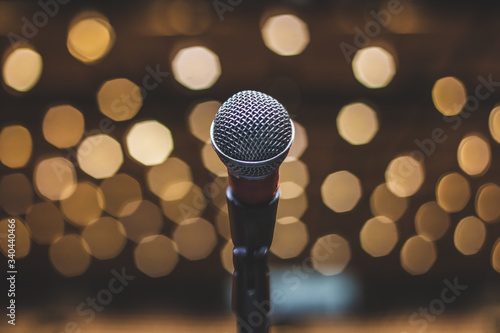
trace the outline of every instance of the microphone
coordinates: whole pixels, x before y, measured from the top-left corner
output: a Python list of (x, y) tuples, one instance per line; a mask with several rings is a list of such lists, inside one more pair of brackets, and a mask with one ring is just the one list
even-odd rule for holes
[(269, 333), (269, 314), (270, 308), (269, 285), (269, 276), (266, 260), (272, 241), (279, 197), (278, 184), (279, 175), (278, 170), (281, 163), (285, 160), (294, 138), (294, 126), (285, 108), (275, 99), (261, 92), (248, 90), (239, 92), (230, 97), (219, 109), (211, 126), (210, 135), (213, 148), (228, 170), (229, 185), (226, 192), (232, 239), (234, 244), (233, 257), (234, 262), (232, 307), (237, 316), (238, 332)]

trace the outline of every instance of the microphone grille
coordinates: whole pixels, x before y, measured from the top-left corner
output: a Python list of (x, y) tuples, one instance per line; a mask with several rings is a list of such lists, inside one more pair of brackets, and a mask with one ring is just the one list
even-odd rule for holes
[[(215, 117), (212, 129), (212, 140), (216, 147), (223, 155), (219, 154), (224, 164), (236, 175), (251, 178), (257, 178), (264, 177), (276, 170), (283, 161), (290, 146), (293, 138), (293, 125), (287, 112), (277, 100), (261, 92), (247, 90), (237, 93), (228, 99), (220, 108)], [(270, 161), (264, 164), (254, 163), (232, 163), (231, 159), (241, 162), (249, 162)]]

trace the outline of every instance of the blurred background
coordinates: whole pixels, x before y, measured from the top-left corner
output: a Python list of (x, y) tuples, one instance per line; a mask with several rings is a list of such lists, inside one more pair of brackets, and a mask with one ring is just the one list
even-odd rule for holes
[[(209, 144), (209, 127), (221, 103), (239, 90), (253, 89), (272, 95), (284, 105), (295, 123), (296, 137), (289, 156), (281, 168), (281, 198), (270, 260), (273, 332), (500, 332), (500, 174), (500, 81), (499, 6), (494, 2), (402, 0), (376, 1), (285, 0), (281, 1), (217, 0), (97, 1), (43, 0), (39, 1), (0, 1), (0, 41), (2, 84), (0, 91), (0, 243), (3, 273), (8, 271), (8, 219), (16, 218), (16, 326), (8, 325), (4, 315), (0, 327), (10, 332), (235, 332), (236, 323), (230, 311), (232, 248), (224, 192), (228, 175)], [(8, 305), (7, 284), (3, 284), (2, 309)]]

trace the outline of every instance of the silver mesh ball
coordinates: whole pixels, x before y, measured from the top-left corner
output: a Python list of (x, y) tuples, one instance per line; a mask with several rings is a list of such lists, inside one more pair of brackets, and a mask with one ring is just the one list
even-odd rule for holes
[(234, 175), (246, 178), (255, 179), (262, 178), (272, 173), (284, 160), (293, 139), (293, 125), (287, 112), (279, 102), (266, 94), (255, 91), (242, 91), (232, 96), (221, 106), (216, 115), (211, 130), (212, 143), (222, 161)]

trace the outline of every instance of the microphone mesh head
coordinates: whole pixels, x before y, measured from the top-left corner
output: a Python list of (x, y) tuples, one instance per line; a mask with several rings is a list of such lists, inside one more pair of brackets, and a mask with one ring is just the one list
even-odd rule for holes
[(228, 168), (232, 174), (245, 178), (254, 179), (263, 178), (275, 171), (284, 160), (293, 139), (293, 125), (287, 112), (277, 100), (263, 93), (255, 91), (242, 91), (232, 96), (220, 107), (212, 125), (212, 142), (216, 151), (223, 162)]

